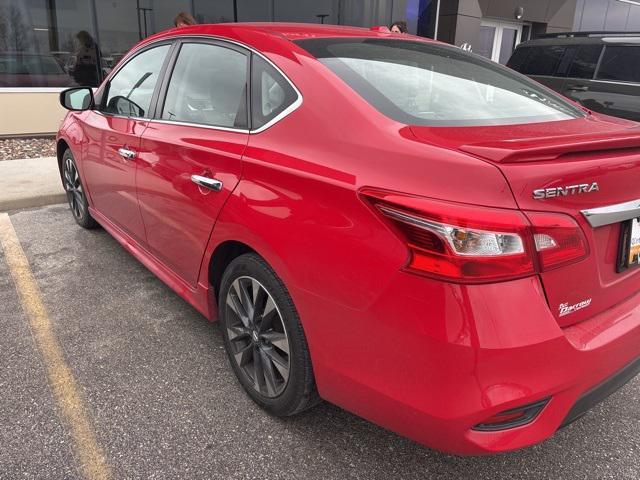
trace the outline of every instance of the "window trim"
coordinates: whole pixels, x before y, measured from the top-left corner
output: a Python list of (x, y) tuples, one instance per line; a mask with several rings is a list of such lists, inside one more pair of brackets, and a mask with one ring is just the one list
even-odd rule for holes
[(607, 45), (605, 44), (600, 56), (596, 69), (592, 78), (593, 81), (604, 83), (616, 84), (639, 85), (640, 81), (618, 80), (599, 78), (600, 71), (602, 63), (606, 54), (608, 48), (619, 47), (639, 47), (639, 45), (622, 45), (618, 44), (612, 45)]
[[(179, 37), (175, 43), (175, 47), (172, 52), (169, 64), (160, 82), (160, 87), (152, 117), (149, 120), (156, 123), (202, 127), (224, 131), (248, 133), (250, 131), (250, 112), (249, 107), (250, 71), (251, 53), (245, 49), (229, 43), (212, 39), (185, 37)], [(243, 54), (246, 58), (246, 67), (247, 91), (245, 94), (245, 102), (247, 110), (247, 124), (249, 128), (243, 128), (212, 125), (176, 120), (168, 120), (161, 118), (171, 79), (181, 50), (183, 45), (192, 43), (210, 45), (228, 49)]]
[[(105, 117), (114, 118), (125, 118), (140, 121), (149, 121), (154, 119), (157, 101), (157, 96), (159, 92), (159, 87), (163, 80), (170, 60), (173, 56), (176, 47), (176, 43), (175, 39), (164, 39), (143, 46), (127, 55), (119, 65), (113, 70), (96, 91), (95, 96), (97, 100), (92, 111)], [(169, 49), (158, 74), (158, 79), (153, 91), (149, 108), (149, 117), (139, 117), (108, 113), (103, 111), (104, 103), (104, 94), (108, 91), (108, 87), (112, 79), (127, 65), (135, 58), (144, 52), (165, 45), (169, 45)]]
[[(161, 82), (163, 89), (157, 93), (162, 94), (162, 101), (156, 103), (153, 117), (145, 120), (154, 123), (188, 126), (222, 131), (249, 134), (257, 134), (263, 132), (283, 119), (301, 106), (303, 102), (302, 93), (283, 71), (268, 58), (254, 48), (242, 43), (227, 38), (210, 35), (190, 35), (173, 38), (174, 46), (170, 56), (170, 68), (165, 69)], [(182, 43), (193, 43), (194, 41), (213, 44), (237, 50), (244, 50), (247, 54), (248, 59), (247, 82), (247, 99), (248, 129), (200, 124), (171, 120), (164, 120), (158, 117), (161, 113), (164, 103), (164, 99), (179, 50)], [(254, 54), (259, 56), (274, 68), (291, 85), (297, 96), (296, 100), (292, 103), (278, 115), (261, 127), (256, 129), (252, 129), (251, 122), (251, 110), (250, 93), (252, 88), (251, 79), (251, 58)], [(162, 43), (158, 41), (151, 44)]]

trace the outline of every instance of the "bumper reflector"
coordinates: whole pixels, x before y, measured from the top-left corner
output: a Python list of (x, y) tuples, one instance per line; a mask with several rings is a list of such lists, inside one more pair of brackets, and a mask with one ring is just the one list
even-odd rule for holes
[(473, 427), (473, 430), (478, 431), (494, 432), (513, 428), (529, 424), (534, 421), (548, 403), (551, 398), (547, 398), (537, 402), (520, 407), (501, 412), (489, 418), (483, 422)]

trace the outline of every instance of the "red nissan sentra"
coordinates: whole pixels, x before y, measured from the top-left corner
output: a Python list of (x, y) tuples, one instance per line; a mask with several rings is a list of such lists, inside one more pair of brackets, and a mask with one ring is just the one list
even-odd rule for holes
[(233, 371), (249, 396), (272, 415), (292, 415), (316, 404), (321, 398), (435, 449), (462, 454), (484, 454), (520, 448), (543, 441), (624, 384), (640, 370), (640, 181), (640, 125), (588, 111), (515, 72), (454, 47), (420, 38), (354, 28), (288, 24), (230, 24), (196, 26), (160, 33), (141, 42), (118, 65), (98, 90), (75, 88), (61, 93), (61, 103), (71, 110), (60, 127), (57, 146), (61, 175), (75, 220), (85, 229), (101, 225), (155, 274), (210, 320), (218, 319)]

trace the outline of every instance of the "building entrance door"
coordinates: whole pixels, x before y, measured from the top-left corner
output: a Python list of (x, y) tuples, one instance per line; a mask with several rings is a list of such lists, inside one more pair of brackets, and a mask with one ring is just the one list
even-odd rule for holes
[(474, 52), (499, 63), (506, 64), (517, 44), (521, 42), (523, 25), (515, 23), (492, 21), (482, 21), (481, 26), (478, 48), (474, 48)]

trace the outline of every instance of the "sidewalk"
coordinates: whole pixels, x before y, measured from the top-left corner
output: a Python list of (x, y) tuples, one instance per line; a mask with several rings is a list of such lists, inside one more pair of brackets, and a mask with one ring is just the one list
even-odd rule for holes
[(25, 159), (0, 161), (0, 212), (4, 211), (41, 206), (58, 203), (63, 203), (67, 201), (66, 194), (61, 183), (56, 157)]

